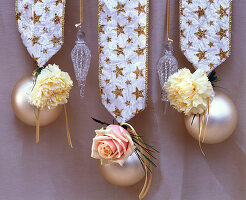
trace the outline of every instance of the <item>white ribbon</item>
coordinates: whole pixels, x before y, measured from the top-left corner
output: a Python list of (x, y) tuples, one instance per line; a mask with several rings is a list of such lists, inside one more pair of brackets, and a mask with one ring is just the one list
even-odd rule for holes
[(123, 0), (119, 1), (115, 0), (99, 0), (99, 24), (98, 28), (99, 32), (99, 67), (100, 91), (103, 104), (115, 118), (120, 123), (125, 122), (129, 120), (145, 108), (147, 96), (147, 79), (148, 33), (148, 0)]
[(55, 54), (59, 51), (63, 43), (64, 11), (65, 13), (65, 0), (16, 0), (16, 18), (19, 32), (20, 32), (22, 40), (28, 51), (39, 67), (43, 67), (48, 60)]
[(182, 51), (188, 60), (193, 64), (196, 69), (202, 69), (209, 73), (226, 60), (230, 56), (231, 52), (231, 20), (232, 4), (232, 0), (180, 0), (180, 46)]

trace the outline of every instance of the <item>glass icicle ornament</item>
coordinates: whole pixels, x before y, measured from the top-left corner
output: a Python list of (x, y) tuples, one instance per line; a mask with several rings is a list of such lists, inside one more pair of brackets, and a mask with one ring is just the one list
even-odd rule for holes
[(84, 39), (85, 39), (85, 35), (81, 28), (80, 28), (78, 32), (77, 33), (77, 41), (74, 43), (76, 43), (71, 53), (71, 56), (75, 72), (76, 77), (80, 91), (80, 95), (83, 100), (85, 87), (86, 82), (86, 78), (89, 70), (91, 58), (91, 53)]
[(170, 0), (165, 1), (167, 2), (167, 17), (166, 21), (167, 27), (167, 44), (165, 45), (164, 52), (164, 56), (160, 58), (159, 63), (158, 61), (157, 69), (159, 77), (160, 83), (162, 90), (162, 95), (161, 100), (165, 102), (165, 109), (164, 113), (166, 114), (168, 100), (167, 95), (168, 97), (166, 90), (165, 92), (164, 85), (167, 80), (168, 80), (169, 76), (178, 71), (178, 63), (176, 59), (173, 54), (173, 48), (172, 43), (173, 45), (173, 40), (169, 38), (170, 17)]
[(168, 80), (169, 76), (178, 71), (178, 64), (177, 59), (174, 57), (173, 52), (173, 48), (172, 43), (170, 40), (166, 45), (164, 51), (164, 56), (160, 58), (159, 63), (158, 61), (157, 69), (159, 77), (160, 83), (162, 90), (162, 98), (161, 96), (162, 101), (166, 102), (167, 103), (168, 101), (167, 94), (164, 88), (164, 85), (167, 80)]

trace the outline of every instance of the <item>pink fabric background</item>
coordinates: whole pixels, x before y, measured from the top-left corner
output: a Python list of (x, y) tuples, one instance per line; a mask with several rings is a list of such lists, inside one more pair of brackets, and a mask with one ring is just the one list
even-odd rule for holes
[[(41, 129), (40, 144), (35, 145), (35, 128), (26, 126), (16, 119), (12, 111), (10, 101), (12, 88), (20, 78), (32, 72), (34, 68), (33, 61), (23, 45), (16, 27), (14, 8), (14, 0), (8, 1), (1, 0), (0, 13), (0, 134), (0, 200), (96, 200), (100, 199), (115, 200), (135, 200), (144, 182), (132, 187), (122, 188), (111, 185), (104, 180), (97, 167), (97, 162), (90, 158), (90, 148), (95, 129), (101, 127), (90, 119), (91, 116), (108, 121), (113, 119), (101, 103), (98, 90), (98, 82), (97, 25), (97, 0), (84, 0), (84, 29), (86, 33), (88, 45), (92, 51), (92, 61), (87, 84), (85, 100), (81, 102), (77, 85), (73, 88), (68, 108), (72, 138), (75, 149), (70, 149), (67, 144), (65, 128), (65, 119), (63, 114), (54, 124)], [(156, 69), (156, 64), (163, 48), (165, 11), (165, 0), (150, 0), (150, 23), (149, 42), (150, 46), (149, 65), (149, 101), (147, 109), (130, 121), (147, 142), (156, 146), (160, 151), (158, 167), (154, 172), (153, 183), (146, 199), (151, 200), (163, 199), (170, 200), (246, 200), (246, 138), (245, 133), (246, 125), (245, 120), (246, 104), (245, 82), (246, 70), (246, 45), (246, 18), (245, 14), (246, 0), (233, 0), (233, 10), (232, 55), (217, 71), (221, 79), (220, 85), (230, 90), (230, 95), (239, 109), (239, 123), (234, 135), (226, 142), (216, 145), (203, 145), (207, 156), (205, 159), (201, 154), (197, 142), (188, 135), (185, 129), (183, 121), (183, 115), (169, 109), (167, 115), (163, 116), (163, 106), (160, 100), (160, 89)], [(65, 44), (60, 52), (51, 59), (50, 63), (58, 63), (63, 70), (70, 72), (71, 77), (75, 80), (70, 54), (73, 47), (76, 34), (74, 25), (79, 19), (79, 0), (68, 0), (66, 8)], [(181, 54), (178, 48), (178, 1), (174, 0), (172, 4), (171, 22), (171, 35), (175, 40), (175, 50), (181, 67), (192, 67)]]

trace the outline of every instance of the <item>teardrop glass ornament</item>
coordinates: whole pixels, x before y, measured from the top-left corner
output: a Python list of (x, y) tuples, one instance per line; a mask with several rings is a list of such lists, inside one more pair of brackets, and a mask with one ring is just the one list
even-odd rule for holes
[(77, 40), (75, 43), (75, 45), (71, 53), (71, 56), (75, 72), (76, 77), (80, 91), (80, 95), (83, 100), (86, 82), (86, 78), (89, 70), (91, 58), (91, 52), (86, 44), (85, 39), (85, 34), (82, 30), (81, 28), (80, 28), (77, 33)]
[(174, 56), (173, 53), (173, 49), (172, 42), (168, 42), (165, 46), (164, 51), (164, 56), (160, 58), (159, 63), (158, 61), (157, 69), (159, 77), (160, 83), (162, 90), (162, 95), (161, 100), (167, 103), (168, 102), (167, 93), (164, 88), (164, 85), (165, 83), (172, 74), (178, 71), (178, 64), (177, 60)]

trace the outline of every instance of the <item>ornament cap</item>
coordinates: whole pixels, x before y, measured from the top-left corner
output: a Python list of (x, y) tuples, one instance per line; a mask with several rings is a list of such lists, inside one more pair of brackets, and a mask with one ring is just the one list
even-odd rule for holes
[(77, 33), (77, 39), (76, 43), (85, 43), (85, 34), (82, 30), (81, 28), (80, 28)]

